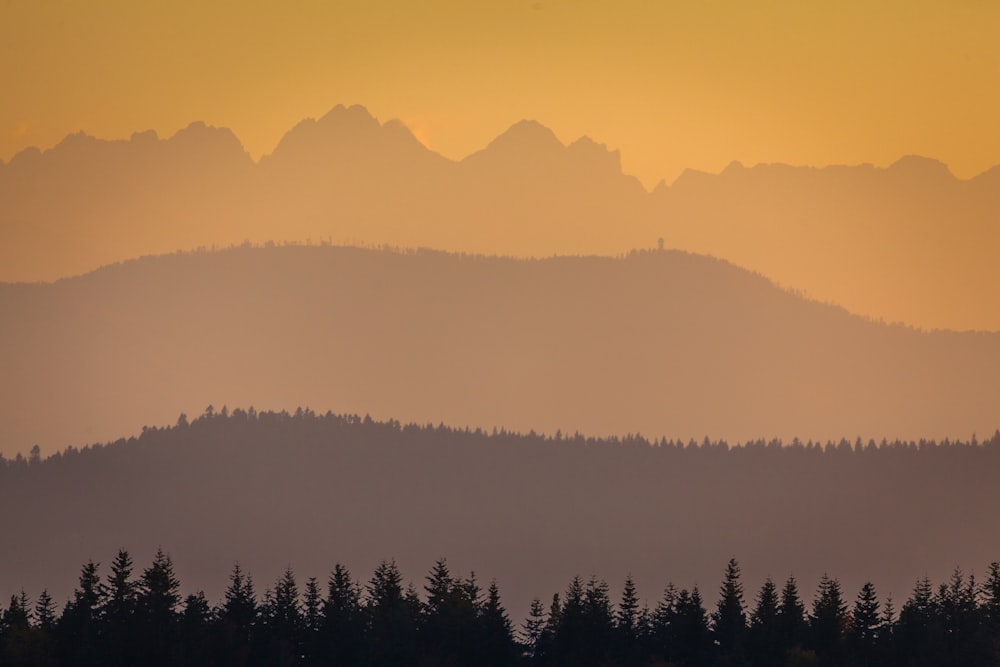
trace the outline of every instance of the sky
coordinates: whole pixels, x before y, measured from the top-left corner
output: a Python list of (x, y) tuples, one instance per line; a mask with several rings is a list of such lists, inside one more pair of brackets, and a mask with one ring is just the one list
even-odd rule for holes
[(383, 121), (400, 118), (428, 147), (456, 160), (480, 148), (516, 121), (531, 117), (552, 128), (564, 143), (586, 135), (621, 151), (623, 167), (650, 188), (663, 178), (670, 184), (686, 167), (718, 173), (730, 162), (811, 165), (872, 163), (883, 167), (910, 153), (941, 159), (959, 178), (969, 178), (1000, 162), (1000, 63), (1000, 3), (989, 0), (822, 0), (508, 1), (215, 0), (0, 0), (0, 161), (27, 147), (49, 148), (76, 130), (112, 140), (149, 128), (166, 137), (196, 120), (233, 129), (254, 159), (271, 152), (284, 132), (305, 117), (318, 117), (337, 104), (362, 104)]

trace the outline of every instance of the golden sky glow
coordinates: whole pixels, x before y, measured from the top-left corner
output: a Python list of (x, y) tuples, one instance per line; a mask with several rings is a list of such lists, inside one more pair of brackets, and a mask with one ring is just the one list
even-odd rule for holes
[(701, 1), (631, 2), (616, 0), (466, 2), (435, 0), (417, 2), (212, 0), (0, 0), (0, 159), (7, 160), (26, 146), (49, 147), (78, 129), (103, 138), (127, 138), (133, 131), (151, 128), (166, 137), (195, 119), (232, 128), (255, 158), (272, 150), (282, 134), (302, 118), (320, 116), (337, 103), (361, 103), (382, 120), (399, 117), (429, 146), (452, 158), (465, 157), (521, 118), (536, 118), (566, 142), (585, 134), (621, 150), (624, 168), (650, 186), (663, 177), (670, 183), (686, 166), (716, 172), (733, 160), (816, 165), (869, 162), (885, 166), (902, 155), (916, 153), (941, 159), (960, 177), (971, 177), (1000, 161), (1000, 3), (985, 0)]

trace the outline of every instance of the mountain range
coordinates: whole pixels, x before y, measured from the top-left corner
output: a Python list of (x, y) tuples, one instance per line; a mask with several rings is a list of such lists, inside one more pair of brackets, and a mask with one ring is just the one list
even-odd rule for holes
[(231, 131), (195, 123), (165, 140), (148, 131), (119, 142), (75, 133), (50, 150), (27, 149), (0, 167), (0, 281), (51, 281), (143, 255), (273, 241), (428, 247), (452, 251), (534, 257), (583, 254), (613, 255), (655, 246), (661, 237), (668, 247), (719, 257), (763, 274), (785, 286), (870, 317), (928, 328), (1000, 330), (1000, 310), (992, 307), (1000, 290), (1000, 276), (991, 268), (1000, 240), (1000, 167), (967, 181), (957, 180), (941, 162), (910, 156), (884, 169), (869, 165), (819, 168), (763, 165), (748, 168), (735, 163), (718, 175), (689, 171), (649, 192), (622, 171), (620, 154), (584, 136), (566, 146), (550, 130), (535, 121), (520, 121), (476, 153), (456, 162), (425, 148), (400, 121), (379, 122), (362, 107), (337, 107), (318, 120), (304, 120), (289, 131), (271, 154), (254, 163)]
[(678, 251), (639, 251), (620, 258), (559, 257), (540, 260), (318, 246), (246, 247), (213, 252), (178, 253), (134, 260), (54, 283), (0, 285), (0, 374), (0, 443), (8, 457), (37, 443), (46, 451), (138, 433), (141, 426), (172, 423), (179, 412), (198, 413), (208, 404), (278, 409), (307, 406), (424, 423), (602, 435), (640, 432), (652, 437), (748, 439), (963, 438), (995, 431), (1000, 403), (1000, 333), (927, 332), (875, 322), (780, 289), (767, 279), (720, 260)]

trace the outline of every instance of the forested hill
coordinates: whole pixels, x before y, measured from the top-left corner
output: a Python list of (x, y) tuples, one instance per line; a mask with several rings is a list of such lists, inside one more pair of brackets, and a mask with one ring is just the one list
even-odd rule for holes
[(599, 435), (633, 433), (672, 437), (837, 439), (841, 437), (966, 438), (998, 427), (1000, 334), (932, 332), (875, 323), (785, 292), (763, 278), (719, 260), (675, 251), (641, 251), (622, 258), (570, 257), (530, 260), (351, 248), (290, 246), (149, 257), (50, 284), (0, 285), (0, 365), (4, 379), (0, 386), (0, 450), (9, 456), (38, 443), (44, 451), (137, 433), (143, 424), (169, 423), (181, 412), (196, 413), (209, 403), (291, 409), (304, 404), (403, 420), (554, 433), (559, 429)]
[(354, 572), (371, 572), (382, 559), (395, 558), (401, 570), (416, 578), (444, 555), (457, 573), (475, 570), (498, 581), (513, 617), (523, 619), (532, 596), (549, 597), (575, 575), (597, 574), (615, 584), (631, 572), (639, 589), (655, 601), (669, 579), (679, 586), (700, 585), (710, 605), (724, 563), (735, 554), (742, 563), (747, 590), (756, 590), (767, 575), (779, 581), (794, 573), (805, 591), (812, 591), (824, 572), (839, 579), (850, 599), (869, 578), (881, 593), (903, 601), (919, 576), (946, 582), (955, 566), (981, 576), (1000, 553), (995, 511), (1000, 504), (1000, 433), (982, 443), (838, 443), (824, 446), (754, 442), (741, 447), (628, 438), (603, 440), (462, 430), (299, 411), (293, 414), (216, 409), (170, 428), (148, 428), (137, 438), (66, 452), (41, 460), (9, 461), (0, 468), (1, 600), (23, 588), (34, 598), (45, 586), (59, 603), (69, 595), (82, 562), (106, 562), (120, 546), (130, 549), (138, 562), (148, 561), (159, 545), (170, 552), (185, 588), (220, 600), (226, 575), (237, 561), (262, 584), (275, 581), (290, 564), (302, 576), (322, 576), (338, 561)]

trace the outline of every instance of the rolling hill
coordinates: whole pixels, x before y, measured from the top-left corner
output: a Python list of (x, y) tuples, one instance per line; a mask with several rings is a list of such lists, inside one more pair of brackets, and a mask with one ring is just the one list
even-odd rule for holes
[(992, 432), (998, 426), (1000, 334), (928, 332), (876, 323), (776, 288), (769, 280), (719, 260), (675, 251), (646, 251), (619, 258), (559, 257), (542, 260), (479, 257), (428, 251), (402, 252), (341, 247), (288, 246), (148, 257), (49, 284), (0, 284), (0, 359), (1, 451), (10, 456), (37, 443), (46, 451), (137, 433), (143, 425), (171, 423), (181, 411), (197, 415), (208, 404), (282, 409), (305, 405), (408, 421), (599, 435), (640, 432), (651, 437), (750, 439), (961, 438)]

